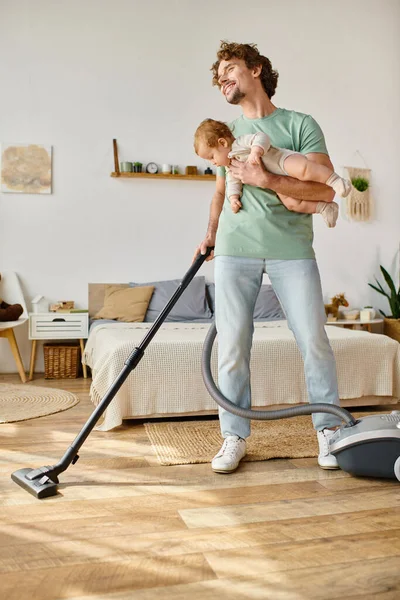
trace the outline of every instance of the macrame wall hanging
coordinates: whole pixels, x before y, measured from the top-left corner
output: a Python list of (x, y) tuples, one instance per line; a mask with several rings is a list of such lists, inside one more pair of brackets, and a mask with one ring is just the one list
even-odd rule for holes
[(352, 182), (353, 186), (351, 191), (346, 200), (346, 204), (347, 208), (346, 212), (349, 219), (355, 221), (368, 221), (372, 219), (373, 214), (372, 198), (370, 192), (370, 169), (365, 168), (345, 167), (348, 173), (349, 178)]

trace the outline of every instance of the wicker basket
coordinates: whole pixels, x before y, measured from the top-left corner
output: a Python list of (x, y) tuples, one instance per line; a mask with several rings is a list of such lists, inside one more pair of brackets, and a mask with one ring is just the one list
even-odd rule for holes
[(399, 342), (400, 344), (400, 319), (396, 319), (384, 318), (384, 334)]
[(80, 359), (80, 345), (64, 344), (46, 344), (43, 346), (44, 352), (45, 379), (54, 379), (75, 378), (79, 377), (81, 364)]

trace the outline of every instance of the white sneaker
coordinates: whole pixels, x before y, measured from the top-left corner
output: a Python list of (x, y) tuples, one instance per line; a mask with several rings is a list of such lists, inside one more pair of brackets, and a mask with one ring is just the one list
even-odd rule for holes
[(246, 441), (238, 436), (234, 435), (232, 436), (227, 436), (220, 450), (212, 460), (211, 466), (213, 471), (219, 473), (230, 473), (236, 470), (240, 461), (246, 454)]
[(329, 452), (329, 441), (332, 436), (335, 432), (335, 430), (326, 429), (326, 428), (321, 431), (317, 431), (317, 436), (319, 445), (319, 449), (318, 462), (319, 466), (324, 469), (338, 469), (339, 467), (336, 457)]

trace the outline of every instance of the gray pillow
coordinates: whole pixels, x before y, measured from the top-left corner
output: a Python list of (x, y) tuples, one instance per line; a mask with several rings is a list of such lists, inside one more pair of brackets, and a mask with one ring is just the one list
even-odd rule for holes
[[(182, 295), (166, 318), (164, 322), (173, 322), (188, 321), (203, 322), (210, 321), (213, 315), (207, 303), (205, 287), (205, 280), (204, 276), (200, 276), (194, 278), (184, 291)], [(172, 280), (158, 281), (147, 284), (134, 282), (129, 283), (129, 287), (134, 287), (146, 285), (151, 285), (155, 287), (153, 294), (151, 298), (145, 318), (145, 322), (154, 322), (160, 313), (164, 308), (181, 283), (181, 279)]]
[[(266, 284), (261, 286), (259, 294), (256, 301), (254, 312), (254, 320), (278, 320), (285, 319), (285, 316), (275, 293), (271, 285)], [(211, 309), (214, 314), (215, 310), (215, 283), (207, 283), (206, 287), (207, 291), (207, 298)]]
[(215, 313), (215, 284), (213, 283), (207, 283), (206, 286), (206, 295), (208, 304), (210, 309), (212, 313)]
[(271, 285), (267, 284), (262, 285), (256, 301), (254, 312), (254, 320), (280, 320), (286, 318), (278, 299)]

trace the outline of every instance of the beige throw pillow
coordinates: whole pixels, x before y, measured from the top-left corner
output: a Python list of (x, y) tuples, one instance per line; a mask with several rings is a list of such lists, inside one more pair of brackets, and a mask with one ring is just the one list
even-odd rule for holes
[(154, 286), (147, 286), (131, 288), (122, 288), (117, 285), (108, 285), (105, 290), (104, 305), (102, 309), (92, 318), (95, 319), (111, 319), (124, 322), (143, 322), (152, 295), (154, 290)]

